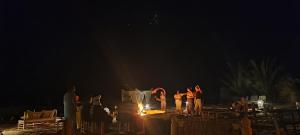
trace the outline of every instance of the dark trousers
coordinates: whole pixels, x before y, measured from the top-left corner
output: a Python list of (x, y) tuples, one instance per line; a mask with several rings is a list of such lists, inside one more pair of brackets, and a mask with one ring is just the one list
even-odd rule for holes
[(187, 101), (188, 102), (187, 105), (187, 110), (188, 114), (192, 114), (193, 112), (193, 103), (194, 99), (192, 98), (188, 98)]

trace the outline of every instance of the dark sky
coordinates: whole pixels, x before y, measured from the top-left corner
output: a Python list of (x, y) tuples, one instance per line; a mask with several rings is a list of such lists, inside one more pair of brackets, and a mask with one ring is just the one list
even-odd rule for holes
[(143, 89), (160, 86), (165, 88), (171, 93), (176, 90), (182, 90), (197, 83), (205, 90), (208, 99), (213, 100), (217, 98), (216, 94), (220, 86), (219, 81), (227, 62), (246, 62), (250, 59), (260, 60), (265, 57), (276, 57), (281, 65), (295, 77), (300, 77), (300, 61), (299, 56), (300, 4), (297, 0), (280, 2), (255, 0), (249, 1), (236, 1), (212, 0), (200, 2), (178, 2), (172, 1), (158, 2), (142, 1), (136, 2), (91, 0), (69, 1), (34, 1), (8, 0), (1, 3), (3, 11), (1, 22), (4, 40), (1, 44), (0, 70), (2, 83), (1, 88), (0, 105), (49, 104), (61, 104), (62, 97), (68, 85), (75, 83), (80, 95), (87, 96), (92, 94), (103, 93), (109, 101), (119, 97), (121, 88), (126, 84), (132, 87)]

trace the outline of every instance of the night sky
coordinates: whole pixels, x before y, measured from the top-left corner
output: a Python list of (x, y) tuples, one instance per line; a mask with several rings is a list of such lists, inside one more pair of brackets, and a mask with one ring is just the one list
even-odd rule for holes
[(235, 63), (239, 61), (246, 64), (249, 59), (260, 60), (267, 57), (275, 57), (288, 73), (297, 78), (300, 74), (300, 37), (300, 4), (297, 0), (280, 2), (255, 0), (247, 1), (236, 1), (212, 0), (194, 3), (185, 1), (179, 2), (172, 1), (158, 2), (143, 1), (127, 2), (92, 0), (84, 0), (68, 2), (58, 1), (36, 1), (6, 0), (1, 7), (5, 11), (1, 14), (2, 36), (0, 60), (1, 85), (0, 106), (25, 105), (61, 105), (64, 92), (70, 84), (76, 84), (79, 94), (83, 97), (101, 93), (107, 101), (119, 100), (121, 88), (128, 86), (143, 89), (160, 86), (167, 90), (170, 97), (177, 90), (184, 91), (188, 87), (198, 84), (204, 89), (208, 101), (217, 101), (221, 78), (227, 62)]

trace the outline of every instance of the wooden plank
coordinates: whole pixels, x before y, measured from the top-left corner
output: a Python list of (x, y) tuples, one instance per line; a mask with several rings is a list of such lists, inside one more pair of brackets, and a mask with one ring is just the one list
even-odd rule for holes
[(231, 135), (230, 130), (231, 132), (231, 120), (224, 119), (220, 120), (215, 119), (215, 114), (208, 114), (207, 112), (207, 115), (202, 117), (197, 117), (177, 118), (172, 118), (171, 122), (172, 126), (171, 125), (172, 134), (170, 135), (228, 135), (226, 134)]

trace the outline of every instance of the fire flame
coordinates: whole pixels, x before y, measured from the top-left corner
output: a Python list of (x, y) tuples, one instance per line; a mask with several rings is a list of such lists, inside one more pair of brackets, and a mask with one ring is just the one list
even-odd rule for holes
[(143, 104), (142, 103), (138, 103), (139, 112), (142, 112), (144, 107), (143, 108)]
[(144, 116), (145, 115), (144, 110), (143, 104), (142, 103), (138, 103), (138, 113), (140, 116)]

